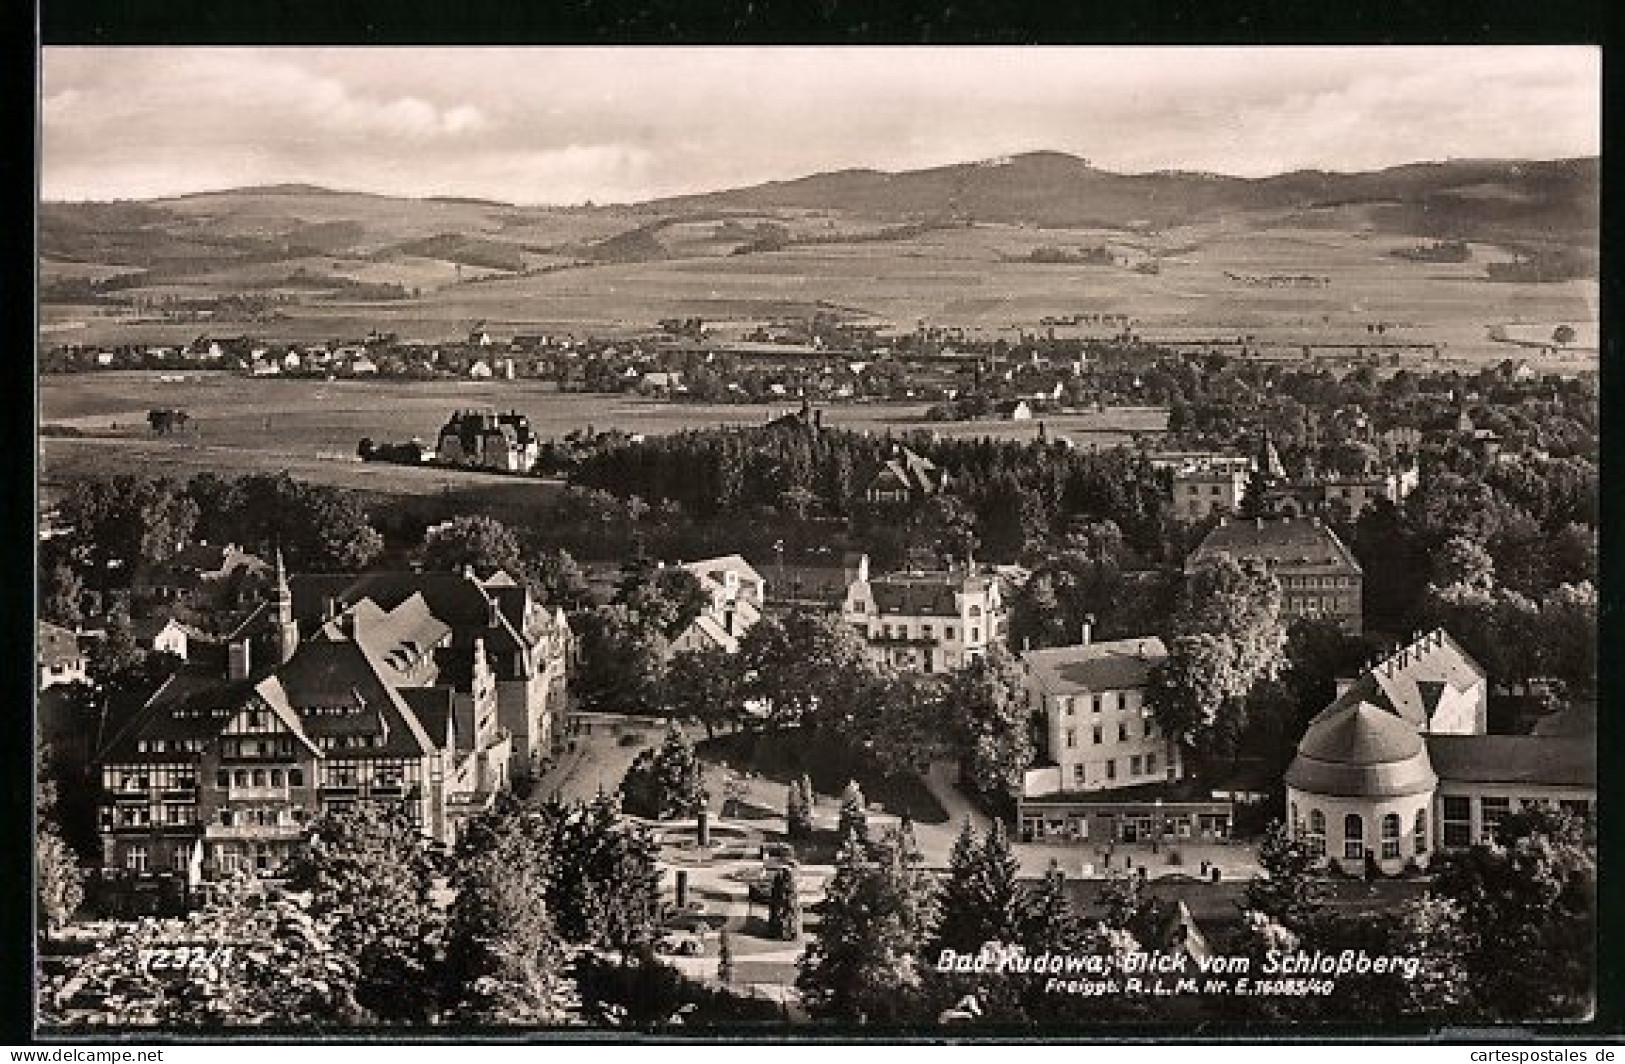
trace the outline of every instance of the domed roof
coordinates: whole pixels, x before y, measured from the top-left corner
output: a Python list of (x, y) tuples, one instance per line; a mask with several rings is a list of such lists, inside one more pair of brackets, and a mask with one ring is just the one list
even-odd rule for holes
[(1438, 783), (1423, 738), (1413, 726), (1390, 711), (1362, 700), (1322, 716), (1312, 724), (1298, 745), (1297, 755), (1285, 775), (1287, 785), (1305, 793), (1340, 797), (1379, 798), (1403, 796), (1432, 790)]

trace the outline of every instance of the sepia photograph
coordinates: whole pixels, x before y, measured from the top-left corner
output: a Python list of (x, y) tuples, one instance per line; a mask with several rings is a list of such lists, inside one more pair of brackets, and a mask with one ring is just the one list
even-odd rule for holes
[(38, 52), (33, 1029), (40, 1040), (429, 1038), (1105, 1038), (1232, 1029), (1561, 1037), (1598, 1016), (1599, 302), (1602, 50), (1592, 46), (45, 46)]

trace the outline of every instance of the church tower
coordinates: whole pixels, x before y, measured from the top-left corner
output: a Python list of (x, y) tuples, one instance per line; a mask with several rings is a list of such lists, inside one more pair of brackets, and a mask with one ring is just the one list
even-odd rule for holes
[(275, 654), (278, 664), (283, 664), (290, 660), (299, 645), (299, 629), (293, 615), (293, 603), (282, 552), (278, 546), (275, 555), (275, 584), (272, 603), (274, 615), (273, 634)]

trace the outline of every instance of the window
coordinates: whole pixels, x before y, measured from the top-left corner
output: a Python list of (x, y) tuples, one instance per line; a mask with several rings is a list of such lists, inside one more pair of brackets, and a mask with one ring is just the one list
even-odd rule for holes
[(1344, 842), (1343, 855), (1345, 860), (1361, 860), (1365, 855), (1363, 819), (1359, 814), (1352, 814), (1345, 815), (1343, 828)]
[(1486, 797), (1481, 799), (1481, 823), (1480, 842), (1488, 844), (1497, 840), (1500, 822), (1510, 814), (1510, 799), (1503, 797), (1498, 798)]
[(1400, 855), (1400, 846), (1401, 824), (1399, 814), (1389, 813), (1382, 818), (1381, 825), (1381, 855), (1383, 859), (1390, 860), (1397, 859)]
[(278, 769), (272, 769), (269, 774), (270, 784), (273, 787), (282, 787), (284, 780), (283, 770)]
[(235, 771), (234, 778), (234, 783), (236, 787), (245, 788), (249, 786), (250, 775), (248, 770), (240, 770)]
[(257, 788), (261, 788), (265, 787), (267, 782), (265, 769), (254, 769), (251, 775), (252, 785)]
[(956, 638), (955, 633), (955, 629), (952, 625), (945, 628), (945, 638), (948, 640), (953, 640)]
[(1416, 812), (1413, 828), (1413, 851), (1416, 856), (1421, 856), (1427, 854), (1427, 813), (1425, 809), (1420, 809)]
[(1109, 759), (1105, 762), (1106, 770), (1106, 776), (1108, 780), (1116, 780), (1116, 763), (1114, 759)]
[(263, 873), (270, 870), (272, 859), (272, 850), (268, 844), (261, 843), (255, 845), (254, 856), (254, 865), (257, 872)]
[(1082, 763), (1074, 765), (1073, 769), (1074, 781), (1075, 784), (1081, 786), (1085, 784), (1085, 767)]
[(980, 641), (980, 631), (979, 627), (974, 627), (971, 629), (970, 642), (972, 643), (976, 643)]
[(1101, 712), (1102, 704), (1101, 696), (1097, 695), (1091, 695), (1091, 713), (1097, 713)]
[(1076, 745), (1076, 733), (1074, 729), (1067, 729), (1065, 733), (1065, 744), (1067, 748), (1074, 748)]
[(1131, 755), (1129, 771), (1130, 776), (1138, 776), (1142, 774), (1143, 760), (1141, 755)]
[(290, 786), (296, 787), (300, 787), (304, 785), (303, 771), (299, 768), (289, 769), (288, 776), (288, 782)]
[(1589, 809), (1589, 804), (1585, 799), (1575, 800), (1561, 799), (1558, 803), (1559, 809), (1570, 816), (1581, 817), (1588, 815)]
[(172, 866), (175, 871), (183, 873), (188, 871), (190, 860), (189, 848), (183, 845), (175, 848), (172, 852)]
[(1154, 753), (1149, 753), (1145, 755), (1145, 772), (1149, 775), (1155, 775), (1157, 771), (1157, 755)]
[(1065, 716), (1072, 716), (1074, 712), (1074, 699), (1070, 697), (1066, 697), (1061, 699), (1064, 709)]
[(1472, 844), (1471, 821), (1471, 799), (1463, 796), (1445, 796), (1442, 801), (1442, 845), (1449, 847), (1466, 847)]
[(136, 844), (129, 847), (126, 852), (126, 868), (137, 873), (146, 873), (148, 865), (148, 853), (146, 845)]
[(1128, 734), (1128, 726), (1126, 722), (1118, 721), (1118, 737), (1119, 741), (1127, 741), (1129, 737)]
[(1326, 853), (1326, 826), (1324, 814), (1318, 808), (1310, 811), (1308, 832), (1306, 839), (1310, 851), (1316, 857), (1324, 857)]
[(1303, 835), (1304, 827), (1300, 817), (1298, 806), (1294, 803), (1289, 803), (1289, 821), (1291, 833), (1294, 838), (1301, 838)]
[(1142, 721), (1143, 737), (1148, 738), (1152, 737), (1154, 728), (1154, 724), (1151, 718), (1147, 717)]
[(1097, 723), (1092, 727), (1092, 739), (1094, 745), (1100, 745), (1103, 740), (1102, 726)]

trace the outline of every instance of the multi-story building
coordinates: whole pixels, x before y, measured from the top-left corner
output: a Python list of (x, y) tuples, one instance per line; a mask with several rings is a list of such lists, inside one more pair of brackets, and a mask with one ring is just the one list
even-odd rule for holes
[(879, 506), (907, 506), (921, 502), (946, 488), (950, 482), (947, 472), (928, 459), (899, 444), (894, 444), (891, 453), (869, 480), (865, 490), (865, 499), (869, 504)]
[[(540, 442), (525, 416), (513, 411), (502, 414), (489, 410), (463, 410), (455, 413), (441, 430), (436, 443), (437, 463), (513, 472), (526, 472), (533, 468), (540, 454)], [(486, 365), (484, 376), (490, 377), (491, 369)]]
[(1248, 486), (1248, 476), (1245, 467), (1237, 469), (1232, 463), (1216, 466), (1181, 468), (1173, 473), (1173, 499), (1175, 516), (1181, 521), (1196, 522), (1214, 514), (1232, 514), (1239, 510)]
[(1026, 771), (1017, 802), (1022, 837), (1031, 840), (1148, 841), (1157, 837), (1196, 838), (1222, 836), (1230, 830), (1230, 803), (1170, 793), (1167, 786), (1184, 779), (1185, 767), (1179, 744), (1163, 733), (1146, 703), (1146, 689), (1153, 670), (1167, 659), (1166, 647), (1158, 637), (1146, 637), (1095, 643), (1087, 640), (1083, 644), (1025, 652), (1021, 657), (1029, 705), (1038, 724), (1040, 740), (1036, 764)]
[(159, 875), (184, 882), (241, 869), (272, 875), (294, 854), (312, 817), (369, 803), (399, 804), (426, 835), (445, 844), (454, 842), (462, 821), (486, 808), (508, 783), (511, 739), (499, 722), (496, 683), (482, 640), (474, 641), (465, 677), (448, 676), (446, 666), (456, 661), (453, 629), (434, 615), (421, 594), (388, 608), (366, 598), (344, 608), (301, 641), (291, 593), (279, 557), (273, 607), (264, 630), (229, 643), (224, 668), (192, 662), (173, 675), (110, 741), (100, 755), (100, 819), (104, 870), (146, 880)]
[(869, 579), (869, 560), (866, 553), (850, 553), (842, 556), (838, 564), (832, 561), (827, 564), (774, 564), (771, 569), (775, 583), (775, 592), (772, 602), (767, 607), (770, 611), (799, 609), (836, 613), (843, 609), (849, 589), (855, 583)]
[(708, 649), (720, 649), (731, 654), (737, 650), (739, 639), (761, 619), (766, 599), (766, 582), (751, 564), (739, 555), (729, 555), (681, 565), (697, 578), (709, 597), (709, 604), (670, 644), (670, 653)]
[(1257, 561), (1276, 577), (1282, 587), (1282, 618), (1319, 617), (1334, 619), (1346, 632), (1359, 633), (1362, 625), (1363, 570), (1351, 551), (1319, 517), (1258, 518), (1249, 520), (1223, 517), (1189, 556), (1186, 563), (1187, 573), (1214, 556), (1228, 555), (1240, 561)]
[(479, 643), (494, 676), (500, 724), (512, 736), (512, 775), (521, 776), (537, 773), (560, 736), (569, 711), (567, 682), (574, 658), (574, 637), (562, 610), (546, 607), (504, 571), (482, 579), (471, 568), (458, 572), (395, 572), (298, 575), (291, 580), (294, 615), (304, 631), (313, 630), (361, 601), (371, 601), (389, 611), (417, 595), (435, 618), (450, 629), (450, 647), (444, 657), (445, 675), (456, 678), (465, 688), (472, 671), (472, 651)]
[(1005, 639), (1007, 614), (998, 578), (967, 567), (930, 572), (892, 573), (856, 581), (847, 590), (842, 616), (864, 638), (874, 663), (898, 669), (938, 672), (952, 671), (978, 658)]
[(1410, 866), (1425, 867), (1437, 851), (1493, 841), (1499, 821), (1519, 810), (1544, 804), (1583, 814), (1596, 807), (1596, 735), (1487, 735), (1484, 672), (1444, 630), (1433, 630), (1382, 660), (1357, 680), (1341, 685), (1335, 700), (1310, 723), (1285, 777), (1289, 824), (1315, 854), (1349, 874), (1362, 874), (1373, 867), (1391, 875)]
[(83, 681), (87, 678), (87, 660), (75, 632), (41, 620), (37, 623), (36, 654), (38, 689), (43, 691), (52, 686)]

